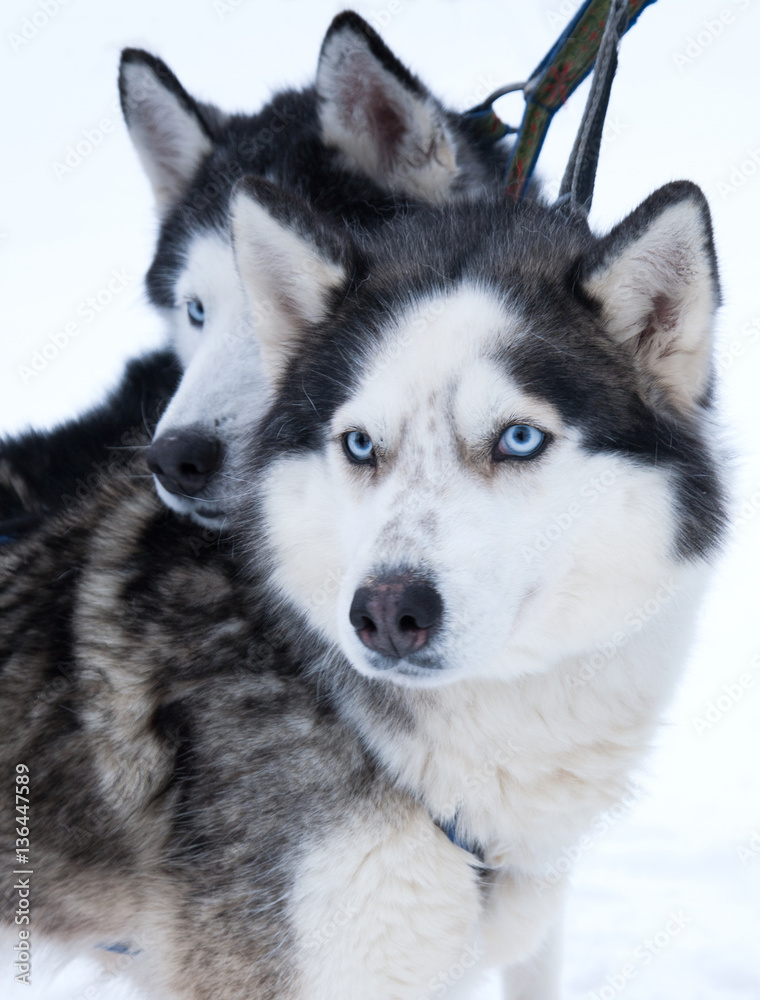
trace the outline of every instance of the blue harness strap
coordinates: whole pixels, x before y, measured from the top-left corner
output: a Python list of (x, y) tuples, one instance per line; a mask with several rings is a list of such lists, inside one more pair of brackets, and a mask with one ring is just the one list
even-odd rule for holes
[[(591, 71), (594, 66), (614, 0), (586, 0), (525, 85), (526, 109), (507, 170), (507, 193), (519, 199), (529, 183), (549, 125), (554, 115)], [(628, 32), (643, 10), (656, 0), (625, 0), (625, 20), (620, 33)]]
[(28, 512), (5, 518), (0, 518), (0, 545), (4, 545), (9, 544), (19, 539), (39, 522), (39, 517), (37, 513)]
[[(506, 190), (511, 197), (518, 199), (524, 195), (529, 184), (548, 129), (553, 117), (594, 67), (611, 13), (621, 13), (616, 41), (636, 22), (642, 11), (657, 0), (589, 0), (585, 1), (550, 50), (525, 83), (509, 85), (493, 93), (482, 103), (464, 113), (463, 117), (470, 120), (495, 141), (510, 133), (517, 133), (507, 169)], [(578, 150), (578, 169), (572, 187), (578, 190), (580, 203), (589, 202), (599, 147), (594, 133), (601, 128), (614, 70), (614, 60), (607, 60), (602, 77), (609, 76), (600, 88), (594, 115), (588, 115), (590, 125)], [(491, 106), (498, 97), (517, 89), (524, 93), (526, 104), (523, 118), (519, 130), (502, 124)]]
[(133, 957), (141, 953), (141, 949), (133, 948), (130, 944), (123, 942), (117, 942), (111, 945), (101, 944), (96, 946), (98, 949), (117, 954)]
[(447, 822), (438, 820), (434, 820), (436, 825), (447, 837), (455, 846), (465, 851), (476, 859), (478, 863), (472, 867), (487, 868), (483, 851), (481, 846), (476, 842), (468, 843), (461, 839), (457, 833), (457, 815), (453, 819)]

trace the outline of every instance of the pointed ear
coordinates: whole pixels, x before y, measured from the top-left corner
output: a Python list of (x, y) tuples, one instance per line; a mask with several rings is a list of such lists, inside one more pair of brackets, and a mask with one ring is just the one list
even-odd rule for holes
[(610, 335), (629, 350), (638, 364), (655, 377), (677, 403), (690, 408), (702, 401), (710, 381), (713, 319), (720, 297), (709, 207), (701, 190), (690, 182), (674, 182), (656, 191), (599, 243), (592, 259), (585, 264), (580, 287), (601, 305), (602, 318)]
[(324, 143), (341, 151), (350, 167), (360, 170), (385, 189), (434, 201), (445, 199), (458, 173), (456, 144), (443, 109), (418, 79), (405, 68), (366, 22), (351, 10), (335, 17), (325, 37), (319, 59), (316, 87), (320, 102), (320, 119)]
[(157, 57), (138, 49), (124, 49), (121, 56), (119, 82), (121, 105), (130, 136), (153, 187), (159, 210), (163, 214), (185, 194), (200, 164), (213, 148), (208, 112), (214, 111), (199, 104), (186, 92), (169, 68)]
[(264, 363), (270, 375), (275, 375), (284, 368), (309, 327), (325, 319), (337, 293), (344, 290), (349, 279), (353, 250), (349, 238), (331, 227), (302, 199), (258, 177), (246, 177), (236, 187), (231, 204), (231, 224), (235, 256), (239, 273), (253, 310)]

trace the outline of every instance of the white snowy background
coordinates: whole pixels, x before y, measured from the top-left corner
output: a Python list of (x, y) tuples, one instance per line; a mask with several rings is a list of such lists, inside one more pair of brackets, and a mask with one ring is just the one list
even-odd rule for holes
[[(760, 400), (760, 0), (659, 0), (624, 39), (591, 221), (602, 231), (670, 179), (689, 178), (702, 185), (712, 204), (724, 295), (718, 331), (725, 452), (735, 472), (734, 539), (718, 568), (692, 660), (656, 749), (640, 777), (640, 799), (579, 854), (568, 905), (564, 987), (566, 1000), (760, 1000), (760, 725), (760, 516), (759, 408)], [(162, 329), (145, 302), (141, 284), (156, 233), (151, 194), (117, 110), (116, 70), (122, 46), (144, 46), (166, 60), (190, 92), (230, 110), (255, 110), (278, 87), (310, 82), (323, 32), (342, 4), (322, 0), (5, 0), (0, 9), (0, 133), (3, 149), (0, 206), (0, 275), (4, 318), (0, 370), (0, 432), (47, 425), (83, 410), (117, 381), (124, 360), (162, 342)], [(500, 84), (528, 76), (579, 4), (572, 0), (357, 0), (354, 8), (378, 28), (395, 52), (453, 107), (467, 108)], [(33, 989), (13, 985), (10, 948), (0, 958), (0, 1000), (114, 1000), (131, 996), (123, 977), (104, 977), (83, 958), (63, 968), (34, 940)], [(556, 118), (539, 167), (550, 188), (560, 177), (585, 98), (585, 87)], [(20, 369), (73, 319), (81, 330), (37, 375), (24, 379)], [(113, 270), (129, 275), (125, 285), (90, 323), (82, 323), (76, 307), (107, 289)], [(517, 124), (521, 111), (519, 96), (500, 103), (501, 116)], [(82, 160), (66, 173), (56, 168), (84, 139)], [(729, 693), (746, 673), (752, 681), (736, 702)], [(695, 726), (713, 703), (710, 728)], [(480, 998), (496, 997), (494, 984), (483, 983)]]

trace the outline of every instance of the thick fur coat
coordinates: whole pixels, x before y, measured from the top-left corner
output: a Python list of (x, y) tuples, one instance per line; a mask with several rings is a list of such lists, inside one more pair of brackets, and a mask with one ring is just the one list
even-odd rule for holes
[[(709, 217), (700, 190), (683, 182), (659, 190), (605, 238), (593, 237), (584, 221), (537, 205), (489, 202), (431, 210), (361, 238), (336, 228), (301, 201), (258, 179), (238, 188), (232, 216), (240, 279), (253, 300), (266, 294), (273, 311), (258, 328), (272, 402), (235, 470), (247, 494), (238, 504), (234, 545), (180, 524), (158, 504), (140, 470), (108, 478), (73, 507), (4, 551), (0, 593), (3, 733), (0, 754), (8, 775), (19, 762), (28, 767), (34, 829), (34, 927), (82, 946), (122, 944), (137, 952), (133, 968), (161, 999), (413, 1000), (447, 994), (466, 969), (484, 962), (505, 965), (511, 999), (555, 996), (558, 970), (552, 954), (563, 888), (554, 863), (627, 788), (680, 671), (723, 520), (722, 486), (711, 448), (711, 325), (719, 293)], [(9, 800), (2, 837), (11, 853), (18, 834)], [(16, 897), (6, 885), (2, 919), (13, 927)]]

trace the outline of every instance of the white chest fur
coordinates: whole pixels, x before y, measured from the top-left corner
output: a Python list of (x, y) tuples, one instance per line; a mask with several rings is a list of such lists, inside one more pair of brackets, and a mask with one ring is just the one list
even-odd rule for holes
[(374, 729), (376, 750), (397, 780), (423, 802), (435, 819), (456, 820), (459, 836), (482, 845), (489, 863), (536, 878), (589, 828), (596, 814), (618, 802), (626, 794), (633, 769), (647, 749), (687, 655), (703, 586), (704, 570), (685, 567), (663, 586), (659, 598), (637, 610), (628, 631), (617, 631), (581, 658), (572, 658), (508, 682), (482, 681), (455, 684), (432, 690), (406, 690), (400, 695), (416, 721), (413, 730), (388, 734)]

